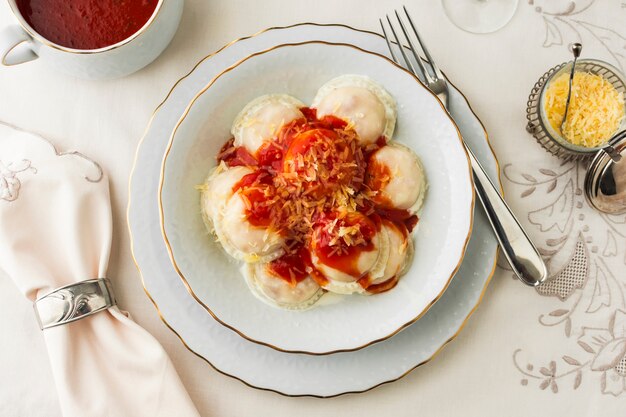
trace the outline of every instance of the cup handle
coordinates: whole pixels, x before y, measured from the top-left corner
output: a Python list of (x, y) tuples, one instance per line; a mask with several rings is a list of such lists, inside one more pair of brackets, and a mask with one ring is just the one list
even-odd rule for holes
[(0, 32), (0, 62), (5, 66), (12, 66), (28, 62), (37, 59), (38, 55), (34, 52), (28, 43), (32, 42), (32, 39), (29, 34), (24, 31), (21, 27), (14, 25), (7, 27)]

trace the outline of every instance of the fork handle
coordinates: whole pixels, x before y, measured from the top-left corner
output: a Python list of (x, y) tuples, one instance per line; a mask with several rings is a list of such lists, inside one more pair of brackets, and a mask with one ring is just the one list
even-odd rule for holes
[(537, 286), (547, 278), (547, 268), (537, 249), (533, 244), (500, 194), (469, 147), (465, 145), (472, 167), (476, 193), (483, 206), (500, 245), (501, 250), (519, 279), (524, 283), (530, 286)]

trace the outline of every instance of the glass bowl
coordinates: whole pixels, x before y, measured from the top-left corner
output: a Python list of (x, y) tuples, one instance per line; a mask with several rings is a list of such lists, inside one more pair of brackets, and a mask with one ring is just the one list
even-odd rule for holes
[[(532, 90), (527, 103), (527, 123), (526, 130), (533, 135), (538, 142), (549, 152), (565, 160), (582, 160), (591, 158), (608, 143), (609, 139), (599, 147), (585, 147), (573, 144), (565, 139), (562, 135), (551, 126), (545, 112), (545, 98), (547, 87), (552, 80), (564, 73), (568, 73), (571, 69), (571, 62), (561, 64), (547, 71), (537, 82)], [(612, 84), (615, 89), (623, 95), (626, 91), (626, 80), (619, 70), (612, 65), (602, 61), (593, 59), (580, 59), (576, 65), (576, 71), (600, 75)], [(616, 133), (626, 128), (626, 116), (616, 131)]]

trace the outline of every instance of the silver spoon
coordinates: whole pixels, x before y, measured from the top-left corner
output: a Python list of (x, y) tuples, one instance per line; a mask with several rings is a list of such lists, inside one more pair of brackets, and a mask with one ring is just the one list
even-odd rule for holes
[(563, 130), (567, 118), (571, 96), (573, 80), (575, 72), (576, 63), (582, 51), (582, 44), (578, 43), (573, 43), (570, 48), (574, 56), (574, 58), (570, 73), (569, 82), (568, 93), (567, 97), (565, 110), (561, 125), (560, 126), (560, 131), (562, 135), (564, 135)]

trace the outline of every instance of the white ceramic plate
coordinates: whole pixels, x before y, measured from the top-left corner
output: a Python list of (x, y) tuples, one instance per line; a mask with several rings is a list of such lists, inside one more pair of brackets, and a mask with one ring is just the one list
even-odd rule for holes
[[(221, 323), (248, 339), (283, 351), (316, 354), (325, 354), (359, 349), (389, 337), (415, 321), (440, 297), (460, 265), (471, 232), (473, 208), (473, 193), (469, 163), (456, 126), (435, 96), (412, 75), (386, 58), (349, 45), (312, 42), (277, 46), (249, 57), (225, 71), (207, 85), (190, 104), (174, 132), (164, 157), (161, 194), (163, 233), (174, 264), (196, 299)], [(249, 290), (240, 272), (240, 264), (232, 260), (207, 232), (201, 217), (200, 201), (197, 185), (202, 183), (215, 163), (214, 157), (229, 138), (232, 121), (244, 105), (262, 94), (287, 93), (309, 104), (322, 84), (339, 75), (352, 73), (366, 75), (382, 84), (398, 103), (398, 122), (394, 138), (409, 146), (419, 154), (428, 179), (429, 187), (414, 239), (415, 257), (408, 271), (393, 290), (374, 296), (364, 296), (327, 294), (317, 308), (299, 312), (277, 309), (258, 301)]]
[[(379, 53), (386, 53), (386, 44), (379, 35), (338, 25), (299, 24), (292, 27), (272, 29), (234, 43), (198, 63), (189, 74), (176, 83), (161, 105), (157, 108), (138, 148), (131, 178), (128, 213), (131, 247), (146, 292), (166, 326), (176, 334), (187, 348), (222, 374), (235, 378), (252, 387), (291, 396), (328, 397), (365, 391), (400, 378), (431, 359), (458, 334), (478, 305), (494, 270), (497, 244), (481, 208), (476, 208), (473, 232), (461, 268), (440, 300), (416, 323), (389, 340), (358, 351), (324, 356), (296, 355), (280, 352), (245, 340), (213, 320), (199, 304), (192, 299), (170, 262), (161, 234), (157, 201), (158, 181), (163, 153), (171, 132), (188, 103), (206, 82), (222, 70), (250, 53), (288, 41), (296, 42), (314, 39), (338, 42), (348, 42)], [(494, 181), (498, 181), (498, 167), (487, 141), (484, 130), (463, 96), (454, 87), (451, 92), (451, 110), (463, 135)], [(436, 362), (438, 372), (455, 373), (443, 362)], [(207, 378), (216, 378), (208, 371)]]

